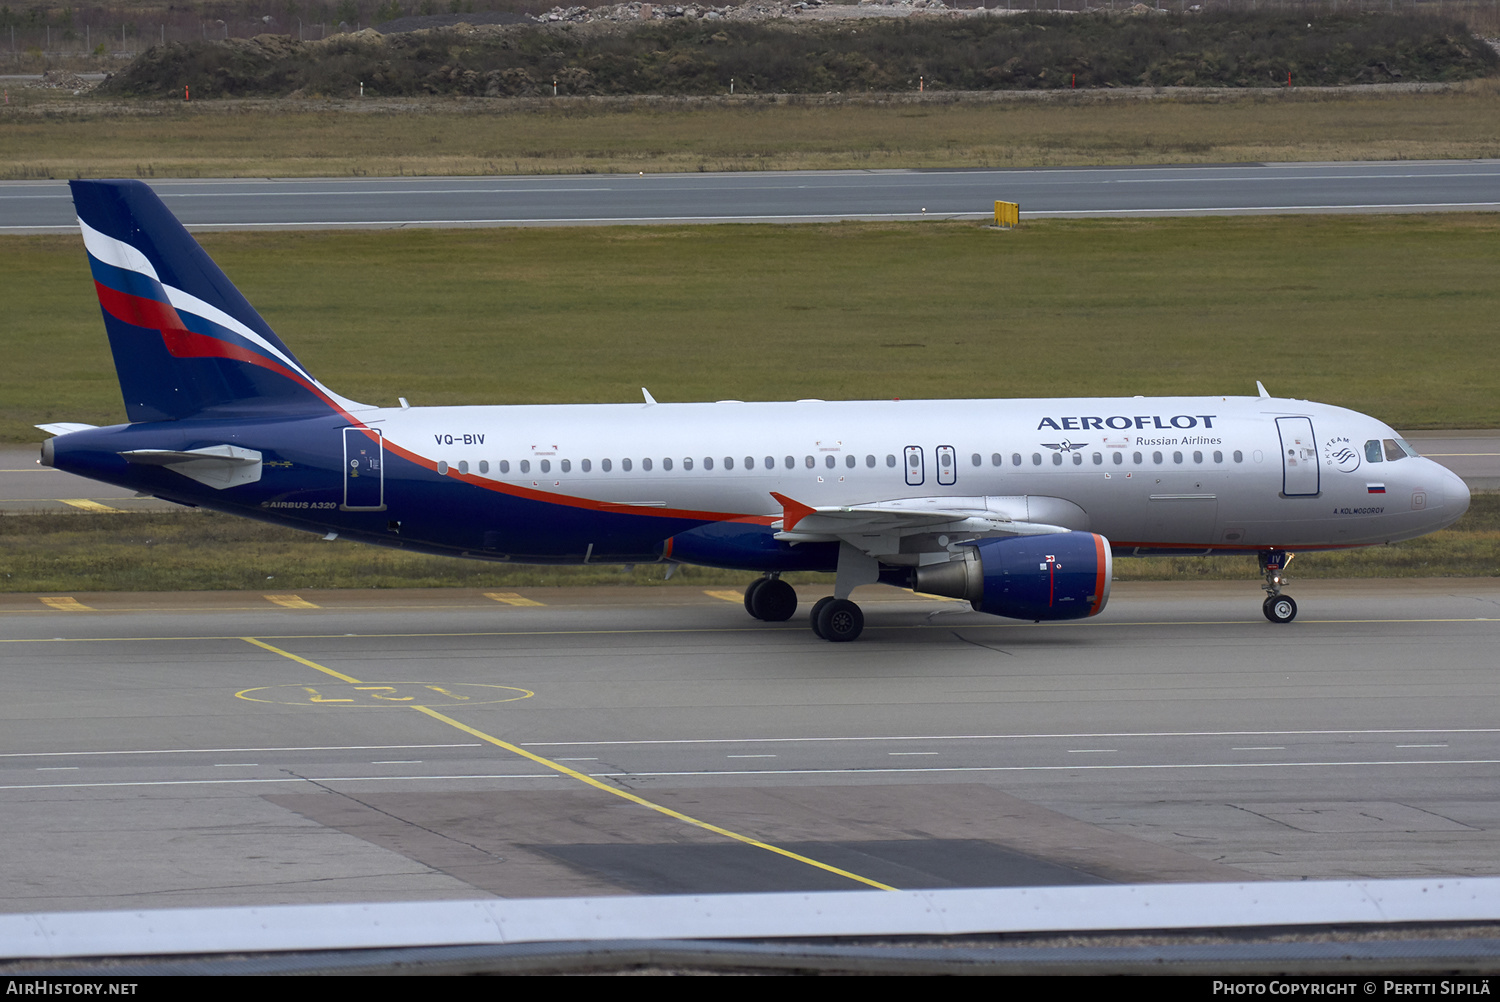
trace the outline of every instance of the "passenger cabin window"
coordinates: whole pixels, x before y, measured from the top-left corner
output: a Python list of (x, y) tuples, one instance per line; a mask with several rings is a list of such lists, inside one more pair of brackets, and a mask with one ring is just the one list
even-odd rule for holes
[(478, 466), (479, 474), (487, 474), (489, 471), (489, 464), (487, 460), (480, 460)]
[(545, 459), (540, 461), (540, 472), (545, 473), (549, 473), (551, 470), (551, 461)]
[(991, 458), (992, 466), (999, 467), (1003, 465), (1003, 459), (1002, 455), (998, 453), (994, 453)]
[(1239, 450), (1234, 450), (1232, 458), (1235, 463), (1241, 463), (1243, 460), (1243, 453)]
[(529, 460), (522, 460), (519, 464), (519, 469), (521, 473), (530, 473), (530, 464)]
[(804, 456), (804, 463), (807, 469), (812, 469), (815, 467), (815, 459), (810, 455)]
[(1157, 464), (1163, 464), (1163, 453), (1159, 451), (1154, 451), (1152, 455), (1153, 457), (1153, 462)]
[(1012, 466), (1021, 466), (1023, 461), (1022, 455), (1018, 453), (1014, 453), (1012, 456)]
[(1137, 465), (1142, 464), (1143, 460), (1143, 456), (1141, 452), (1133, 452), (1133, 463)]
[(632, 469), (632, 460), (629, 458), (624, 458), (621, 462), (621, 467), (623, 472), (630, 472)]
[(867, 454), (866, 459), (866, 467), (873, 469), (876, 465), (876, 457), (872, 454)]
[(1124, 458), (1123, 452), (1117, 451), (1113, 453), (1112, 458), (1114, 464), (1119, 465), (1123, 464)]
[(651, 458), (647, 457), (642, 459), (642, 467), (643, 471), (648, 472), (653, 469), (653, 462)]
[(1223, 454), (1221, 450), (1216, 450), (1213, 454), (1213, 460), (1215, 464), (1221, 464), (1223, 461)]
[(662, 464), (664, 471), (670, 471), (673, 467), (673, 462), (671, 458), (667, 457), (662, 460)]
[(507, 474), (510, 472), (510, 465), (508, 460), (501, 460), (498, 464), (500, 473)]
[(825, 466), (829, 469), (835, 468), (837, 458), (830, 454), (825, 456)]
[[(693, 460), (689, 457), (683, 459), (683, 468), (685, 471), (689, 471), (693, 469)], [(712, 461), (711, 459), (705, 459), (706, 464), (705, 469), (711, 469)]]
[(1058, 466), (1062, 465), (1062, 455), (1060, 452), (1052, 453), (1052, 461), (1053, 465)]
[(886, 458), (886, 464), (888, 468), (894, 468), (897, 464), (895, 454), (888, 454)]
[(437, 471), (439, 476), (445, 476), (448, 474), (449, 464), (445, 461), (439, 461), (437, 465)]
[(1042, 462), (1041, 453), (1033, 453), (1032, 462), (1034, 466), (1040, 466)]
[(458, 465), (460, 474), (467, 475), (469, 472), (469, 465), (467, 461), (460, 461)]
[(982, 466), (982, 456), (978, 453), (974, 453), (972, 456), (972, 464), (974, 467), (978, 467)]
[(856, 457), (852, 454), (850, 454), (845, 457), (846, 468), (853, 469), (856, 465)]
[(582, 472), (587, 473), (591, 471), (591, 459), (586, 458), (581, 461), (581, 468)]
[(1101, 453), (1096, 452), (1092, 454), (1092, 461), (1094, 465), (1102, 465), (1103, 461), (1103, 457)]
[(784, 458), (785, 468), (789, 470), (795, 468), (795, 458), (789, 455)]

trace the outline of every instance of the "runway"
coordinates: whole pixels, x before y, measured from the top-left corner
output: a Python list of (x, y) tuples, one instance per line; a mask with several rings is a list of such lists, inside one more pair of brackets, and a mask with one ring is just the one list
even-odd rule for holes
[[(1469, 160), (1082, 168), (838, 171), (434, 178), (241, 179), (163, 180), (150, 182), (168, 206), (191, 230), (442, 227), (664, 223), (790, 222), (993, 218), (995, 200), (1019, 202), (1022, 218), (1213, 215), (1252, 213), (1410, 212), (1498, 209), (1500, 160)], [(0, 234), (77, 231), (65, 181), (0, 182)]]
[(257, 594), (6, 596), (0, 599), (0, 852), (0, 911), (652, 893), (1496, 874), (1500, 866), (1500, 813), (1491, 782), (1500, 754), (1494, 647), (1500, 630), (1500, 581), (1297, 582), (1303, 614), (1288, 628), (1263, 621), (1255, 583), (1118, 584), (1106, 614), (1083, 624), (1035, 625), (978, 616), (959, 604), (874, 587), (859, 594), (870, 624), (856, 645), (819, 643), (802, 623), (753, 624), (735, 598), (686, 588), (527, 590), (501, 600), (470, 592), (311, 592), (289, 597)]

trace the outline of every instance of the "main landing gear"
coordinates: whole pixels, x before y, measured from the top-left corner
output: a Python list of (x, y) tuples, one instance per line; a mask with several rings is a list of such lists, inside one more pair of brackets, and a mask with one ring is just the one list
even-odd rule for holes
[(755, 580), (746, 590), (744, 601), (746, 611), (755, 619), (771, 622), (781, 622), (790, 619), (796, 610), (798, 602), (795, 590), (775, 574)]
[[(833, 642), (849, 642), (859, 638), (864, 626), (864, 617), (861, 608), (847, 597), (858, 585), (876, 583), (879, 579), (879, 564), (877, 559), (846, 543), (841, 543), (835, 585), (835, 595), (818, 600), (811, 610), (810, 626), (817, 637)], [(750, 584), (745, 593), (745, 608), (753, 618), (768, 621), (784, 621), (792, 616), (797, 606), (796, 592), (774, 572)]]
[(1284, 568), (1290, 561), (1292, 554), (1278, 551), (1269, 551), (1258, 554), (1260, 568), (1267, 582), (1263, 587), (1268, 596), (1263, 604), (1263, 614), (1272, 623), (1288, 623), (1295, 619), (1297, 612), (1297, 605), (1291, 597), (1282, 594), (1281, 589), (1284, 580)]
[(862, 611), (858, 605), (846, 599), (840, 599), (830, 596), (819, 600), (814, 606), (810, 614), (810, 624), (816, 636), (832, 642), (848, 642), (857, 639), (863, 630), (864, 620)]

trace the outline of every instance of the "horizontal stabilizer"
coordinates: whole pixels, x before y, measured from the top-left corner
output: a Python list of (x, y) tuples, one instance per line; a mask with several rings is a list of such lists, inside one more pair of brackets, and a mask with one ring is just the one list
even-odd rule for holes
[(90, 430), (99, 427), (90, 424), (70, 422), (56, 422), (52, 423), (35, 425), (38, 429), (55, 436), (78, 431)]
[(222, 489), (260, 481), (262, 471), (262, 452), (225, 444), (184, 451), (164, 450), (134, 450), (120, 453), (121, 457), (133, 464), (160, 466), (216, 489)]

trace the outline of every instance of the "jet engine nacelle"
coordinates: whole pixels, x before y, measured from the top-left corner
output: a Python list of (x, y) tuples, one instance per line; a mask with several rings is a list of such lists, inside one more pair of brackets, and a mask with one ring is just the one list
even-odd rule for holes
[(1097, 533), (1075, 532), (981, 540), (965, 551), (963, 556), (947, 563), (916, 568), (914, 576), (914, 591), (969, 600), (977, 611), (1016, 619), (1043, 620), (1079, 619), (1097, 614), (1106, 606), (1112, 573), (1112, 557), (1109, 542)]

